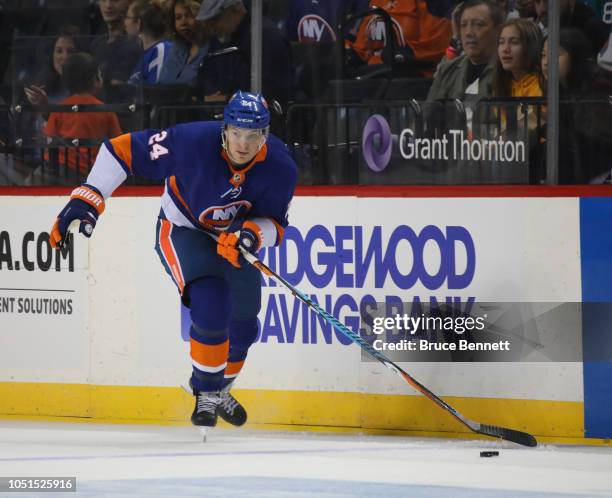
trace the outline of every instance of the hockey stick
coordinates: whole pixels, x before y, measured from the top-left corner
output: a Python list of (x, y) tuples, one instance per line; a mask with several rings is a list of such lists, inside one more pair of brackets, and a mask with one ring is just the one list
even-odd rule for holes
[(242, 255), (249, 263), (257, 268), (263, 273), (276, 281), (286, 288), (298, 299), (331, 324), (336, 329), (355, 343), (373, 358), (402, 377), (409, 385), (432, 401), (441, 408), (449, 413), (473, 432), (483, 435), (502, 439), (526, 446), (533, 447), (538, 446), (535, 437), (528, 433), (520, 431), (492, 425), (481, 424), (467, 418), (415, 379), (383, 354), (375, 349), (358, 334), (347, 327), (309, 298), (272, 270), (255, 256), (240, 247)]

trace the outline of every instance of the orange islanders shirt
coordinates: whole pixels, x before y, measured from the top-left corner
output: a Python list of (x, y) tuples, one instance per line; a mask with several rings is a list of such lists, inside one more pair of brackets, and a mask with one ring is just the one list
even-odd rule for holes
[(533, 74), (527, 74), (520, 79), (512, 81), (511, 90), (511, 97), (540, 97), (544, 95), (540, 87), (538, 76), (532, 73)]
[[(122, 133), (117, 115), (111, 112), (55, 112), (50, 115), (44, 130), (45, 135), (66, 138), (97, 139), (107, 139), (115, 137)], [(78, 160), (79, 170), (86, 172), (93, 163), (98, 151), (98, 147), (79, 147), (79, 156)], [(89, 104), (100, 105), (104, 103), (92, 95), (73, 95), (57, 103), (62, 105)], [(59, 164), (66, 165), (71, 169), (77, 170), (77, 153), (75, 147), (68, 147), (67, 158), (65, 148), (59, 148)], [(45, 159), (48, 159), (48, 152), (45, 152)]]
[[(415, 60), (437, 62), (443, 57), (452, 35), (452, 24), (450, 18), (445, 17), (447, 9), (442, 7), (447, 1), (431, 0), (370, 0), (370, 7), (381, 7), (391, 15), (395, 38), (399, 48), (408, 46), (413, 50)], [(379, 16), (375, 15), (365, 18), (361, 23), (355, 41), (351, 46), (367, 64), (378, 64), (382, 63), (381, 55), (387, 39), (387, 35), (383, 19)]]

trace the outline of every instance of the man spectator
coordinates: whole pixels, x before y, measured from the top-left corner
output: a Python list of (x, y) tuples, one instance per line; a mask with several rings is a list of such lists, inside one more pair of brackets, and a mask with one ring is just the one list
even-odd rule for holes
[(434, 80), (428, 95), (428, 101), (441, 99), (462, 98), (467, 94), (474, 94), (484, 97), (492, 96), (492, 62), (496, 54), (500, 26), (504, 21), (504, 14), (497, 2), (486, 0), (468, 0), (463, 3), (458, 12), (461, 44), (463, 48), (463, 54), (451, 60), (447, 60), (440, 63), (434, 76)]
[(91, 51), (101, 71), (105, 87), (109, 85), (115, 85), (126, 82), (131, 74), (142, 53), (142, 48), (138, 38), (125, 35), (124, 20), (131, 0), (98, 0), (100, 12), (107, 29), (107, 34), (95, 39), (92, 43)]
[[(561, 18), (561, 27), (566, 28), (576, 28), (583, 32), (590, 42), (592, 47), (592, 56), (595, 58), (607, 42), (609, 35), (609, 29), (603, 21), (597, 17), (596, 13), (592, 8), (581, 1), (577, 0), (559, 0), (560, 4)], [(534, 0), (534, 6), (536, 14), (536, 21), (539, 25), (544, 35), (546, 35), (548, 30), (548, 0)]]
[[(201, 72), (206, 101), (227, 101), (239, 88), (250, 88), (251, 32), (250, 14), (241, 0), (203, 0), (196, 20), (206, 22), (213, 35), (208, 56), (202, 63)], [(290, 45), (268, 18), (262, 18), (262, 86), (264, 97), (285, 103), (289, 100), (292, 79)], [(239, 52), (219, 56), (218, 51), (236, 46)]]
[[(455, 58), (462, 54), (462, 50), (460, 36), (460, 21), (459, 16), (462, 11), (463, 6), (463, 2), (459, 1), (455, 7), (452, 14), (452, 38), (445, 54), (446, 60), (450, 60)], [(491, 0), (499, 5), (506, 21), (524, 17), (518, 9), (514, 9), (514, 4), (508, 0)], [(532, 2), (533, 4), (533, 0), (528, 0)]]
[(313, 42), (333, 42), (337, 40), (339, 27), (348, 15), (360, 13), (369, 10), (369, 0), (328, 0), (324, 2), (316, 0), (290, 0), (289, 11), (286, 23), (286, 31), (288, 40), (292, 42), (308, 43)]

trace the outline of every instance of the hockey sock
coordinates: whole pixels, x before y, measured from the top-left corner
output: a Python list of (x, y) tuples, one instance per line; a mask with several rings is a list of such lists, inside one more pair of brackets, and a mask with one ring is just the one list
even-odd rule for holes
[(234, 320), (230, 322), (229, 329), (230, 346), (229, 351), (228, 360), (223, 383), (223, 388), (233, 382), (240, 372), (243, 366), (249, 349), (257, 337), (258, 327), (256, 318), (248, 320)]
[(199, 392), (203, 391), (208, 392), (222, 390), (224, 379), (224, 372), (227, 365), (227, 361), (229, 350), (229, 341), (226, 329), (216, 331), (200, 329), (196, 324), (192, 324), (190, 332), (191, 359), (193, 368), (191, 382), (193, 389)]

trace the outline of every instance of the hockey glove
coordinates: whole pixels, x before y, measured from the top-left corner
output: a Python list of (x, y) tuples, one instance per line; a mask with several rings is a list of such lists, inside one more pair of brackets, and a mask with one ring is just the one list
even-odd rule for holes
[(50, 243), (53, 248), (63, 247), (66, 243), (66, 238), (68, 234), (68, 230), (72, 222), (76, 221), (80, 221), (79, 232), (88, 238), (91, 236), (99, 215), (103, 213), (105, 206), (104, 200), (102, 195), (95, 187), (85, 184), (83, 184), (72, 191), (70, 200), (59, 214), (50, 232)]
[(229, 261), (235, 268), (240, 268), (241, 264), (239, 260), (240, 252), (240, 247), (252, 254), (256, 254), (261, 247), (262, 236), (261, 229), (256, 223), (248, 220), (244, 222), (239, 230), (234, 232), (224, 232), (219, 235), (217, 246), (217, 254)]

